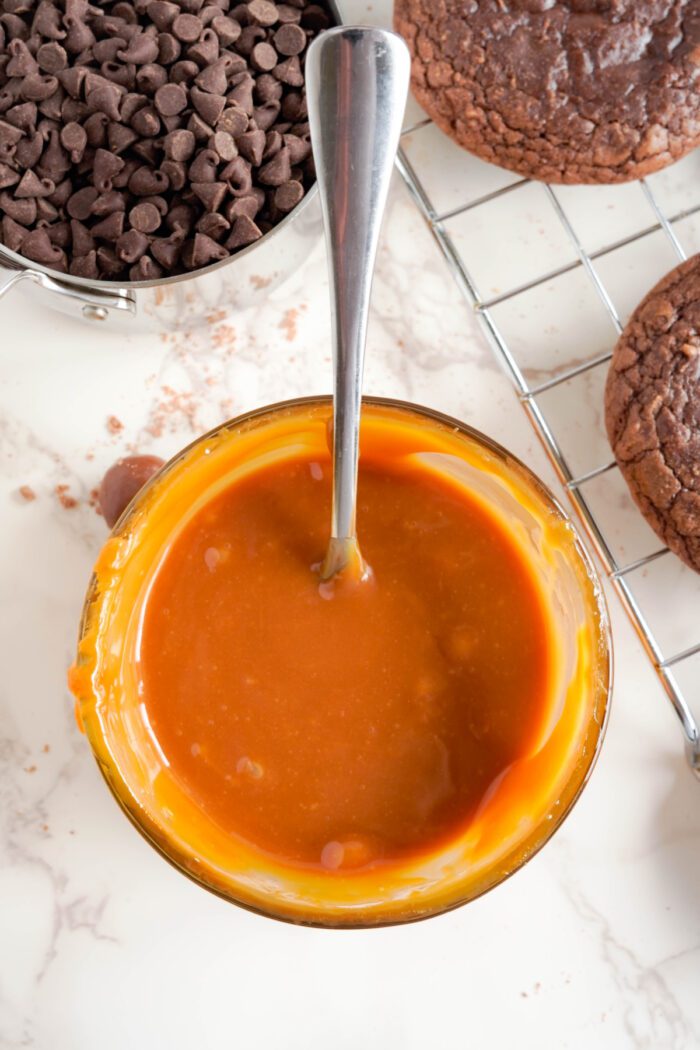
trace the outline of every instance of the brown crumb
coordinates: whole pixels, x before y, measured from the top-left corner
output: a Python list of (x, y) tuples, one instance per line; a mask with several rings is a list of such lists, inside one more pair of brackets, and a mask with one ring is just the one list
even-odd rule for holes
[(45, 754), (50, 752), (50, 745), (47, 743), (43, 745), (42, 749), (42, 753), (46, 753)]
[(167, 430), (174, 431), (177, 427), (178, 421), (184, 420), (192, 431), (197, 429), (197, 415), (198, 405), (192, 392), (188, 391), (178, 391), (167, 385), (161, 387), (163, 397), (152, 410), (150, 422), (144, 429), (154, 437), (159, 437)]
[(297, 328), (298, 308), (290, 308), (285, 313), (278, 327), (283, 330), (288, 341), (294, 341), (297, 335)]
[(91, 508), (95, 509), (97, 513), (101, 515), (101, 512), (99, 504), (99, 495), (100, 491), (99, 486), (92, 488), (88, 497), (88, 504)]
[(211, 314), (207, 315), (206, 320), (209, 325), (214, 325), (223, 320), (225, 320), (228, 315), (226, 310), (221, 309), (213, 312)]
[(124, 428), (124, 424), (114, 415), (110, 415), (107, 419), (106, 424), (108, 432), (113, 435), (119, 434)]
[(219, 324), (212, 333), (211, 340), (212, 344), (215, 348), (222, 349), (228, 347), (232, 349), (235, 342), (236, 333), (234, 328), (227, 324)]
[(48, 833), (49, 829), (49, 825), (44, 823), (41, 826), (43, 832)]
[(20, 496), (24, 501), (29, 502), (36, 500), (36, 494), (34, 490), (28, 485), (21, 485), (18, 491)]
[(55, 493), (62, 507), (68, 510), (74, 509), (77, 505), (77, 501), (69, 492), (69, 486), (65, 484), (60, 484), (55, 486)]
[(255, 290), (259, 290), (265, 288), (271, 283), (272, 277), (265, 277), (258, 275), (251, 275), (250, 282)]
[(24, 767), (24, 771), (29, 774), (33, 774), (37, 770), (37, 766), (33, 764), (27, 767)]

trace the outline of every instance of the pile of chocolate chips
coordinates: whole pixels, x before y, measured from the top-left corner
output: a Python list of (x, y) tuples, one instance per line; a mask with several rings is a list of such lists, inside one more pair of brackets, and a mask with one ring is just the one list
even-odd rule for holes
[(0, 0), (0, 207), (2, 243), (27, 258), (61, 272), (89, 279), (152, 280), (201, 268), (255, 242), (299, 203), (314, 178), (304, 86), (303, 63), (308, 42), (331, 22), (326, 7), (305, 0), (256, 0), (231, 6), (231, 0)]

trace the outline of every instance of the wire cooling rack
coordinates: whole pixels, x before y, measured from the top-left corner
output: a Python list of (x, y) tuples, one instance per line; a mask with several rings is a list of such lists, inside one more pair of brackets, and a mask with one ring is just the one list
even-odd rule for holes
[[(427, 118), (405, 129), (397, 163), (400, 172), (426, 221), (462, 294), (478, 315), (493, 350), (512, 381), (520, 401), (541, 440), (594, 547), (641, 640), (682, 726), (688, 762), (700, 778), (700, 728), (691, 703), (700, 699), (700, 640), (680, 647), (661, 638), (657, 623), (667, 617), (668, 611), (662, 607), (676, 597), (678, 571), (685, 571), (667, 549), (657, 547), (630, 561), (600, 515), (600, 492), (597, 503), (591, 494), (599, 480), (618, 473), (615, 461), (596, 435), (589, 442), (603, 459), (581, 473), (573, 466), (552, 422), (550, 408), (552, 396), (609, 361), (616, 333), (624, 327), (612, 293), (601, 276), (604, 260), (613, 259), (622, 247), (640, 244), (660, 232), (677, 262), (688, 257), (676, 232), (676, 224), (700, 212), (700, 199), (690, 207), (669, 210), (667, 201), (662, 204), (646, 179), (638, 184), (645, 199), (649, 221), (618, 239), (588, 251), (579, 230), (562, 202), (562, 188), (539, 184), (482, 165), (480, 171), (487, 174), (480, 195), (440, 210), (431, 198), (435, 193), (419, 175), (408, 144), (432, 127), (432, 135), (440, 134)], [(542, 287), (553, 289), (575, 271), (582, 272), (611, 323), (609, 347), (533, 382), (527, 368), (521, 366), (519, 354), (499, 323), (499, 309)], [(498, 222), (498, 209), (507, 205), (510, 217), (533, 185), (546, 195), (546, 206), (566, 244), (562, 259), (542, 273), (485, 297), (472, 276), (476, 253), (484, 244), (470, 243), (460, 244), (450, 231), (456, 220), (477, 219), (480, 212), (489, 213), (479, 228), (487, 233), (493, 253), (505, 259), (523, 250), (523, 244), (513, 244), (508, 218)], [(600, 416), (595, 420), (584, 398), (568, 397), (566, 413), (574, 413), (580, 442), (587, 443), (587, 428), (600, 430)], [(617, 498), (634, 507), (627, 493), (618, 492)], [(695, 604), (697, 628), (700, 632), (700, 599)], [(493, 171), (495, 186), (488, 185), (488, 172)], [(653, 570), (655, 579), (638, 586)], [(647, 289), (659, 278), (659, 273), (649, 279)], [(464, 175), (465, 197), (470, 180)], [(440, 141), (430, 142), (440, 150)]]

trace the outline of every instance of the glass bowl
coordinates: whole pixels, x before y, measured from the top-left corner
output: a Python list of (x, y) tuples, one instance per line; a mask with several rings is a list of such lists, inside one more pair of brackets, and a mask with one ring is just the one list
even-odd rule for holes
[(329, 398), (311, 398), (277, 404), (242, 416), (203, 436), (165, 465), (124, 512), (98, 558), (84, 605), (76, 664), (69, 674), (78, 720), (87, 735), (100, 768), (118, 803), (147, 840), (182, 872), (225, 899), (272, 917), (304, 924), (335, 927), (365, 927), (419, 920), (468, 902), (502, 882), (540, 849), (564, 820), (587, 781), (603, 740), (611, 681), (611, 646), (607, 612), (599, 580), (570, 520), (548, 490), (531, 471), (497, 444), (464, 424), (427, 409), (395, 401), (367, 398), (363, 408), (362, 441), (398, 456), (418, 456), (435, 471), (464, 486), (507, 531), (531, 567), (548, 614), (551, 664), (550, 688), (543, 718), (526, 751), (492, 784), (463, 831), (436, 852), (415, 855), (377, 869), (327, 873), (287, 863), (220, 829), (177, 780), (153, 735), (139, 693), (135, 665), (142, 610), (159, 563), (178, 532), (210, 499), (240, 478), (268, 464), (307, 455), (329, 463), (328, 438), (332, 407)]

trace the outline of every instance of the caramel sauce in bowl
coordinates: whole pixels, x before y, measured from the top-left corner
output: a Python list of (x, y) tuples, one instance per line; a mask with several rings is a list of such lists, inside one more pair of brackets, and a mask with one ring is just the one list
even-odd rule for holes
[(603, 740), (611, 681), (611, 651), (607, 612), (598, 579), (570, 521), (540, 480), (507, 452), (466, 425), (417, 406), (369, 397), (363, 405), (358, 525), (363, 551), (373, 571), (367, 584), (322, 583), (313, 565), (323, 555), (330, 489), (329, 398), (282, 403), (241, 417), (200, 438), (166, 465), (128, 507), (99, 556), (84, 607), (76, 662), (69, 675), (78, 717), (114, 797), (140, 831), (177, 868), (220, 896), (270, 916), (302, 924), (336, 927), (367, 927), (418, 920), (468, 902), (501, 882), (525, 863), (560, 826), (587, 781)]

